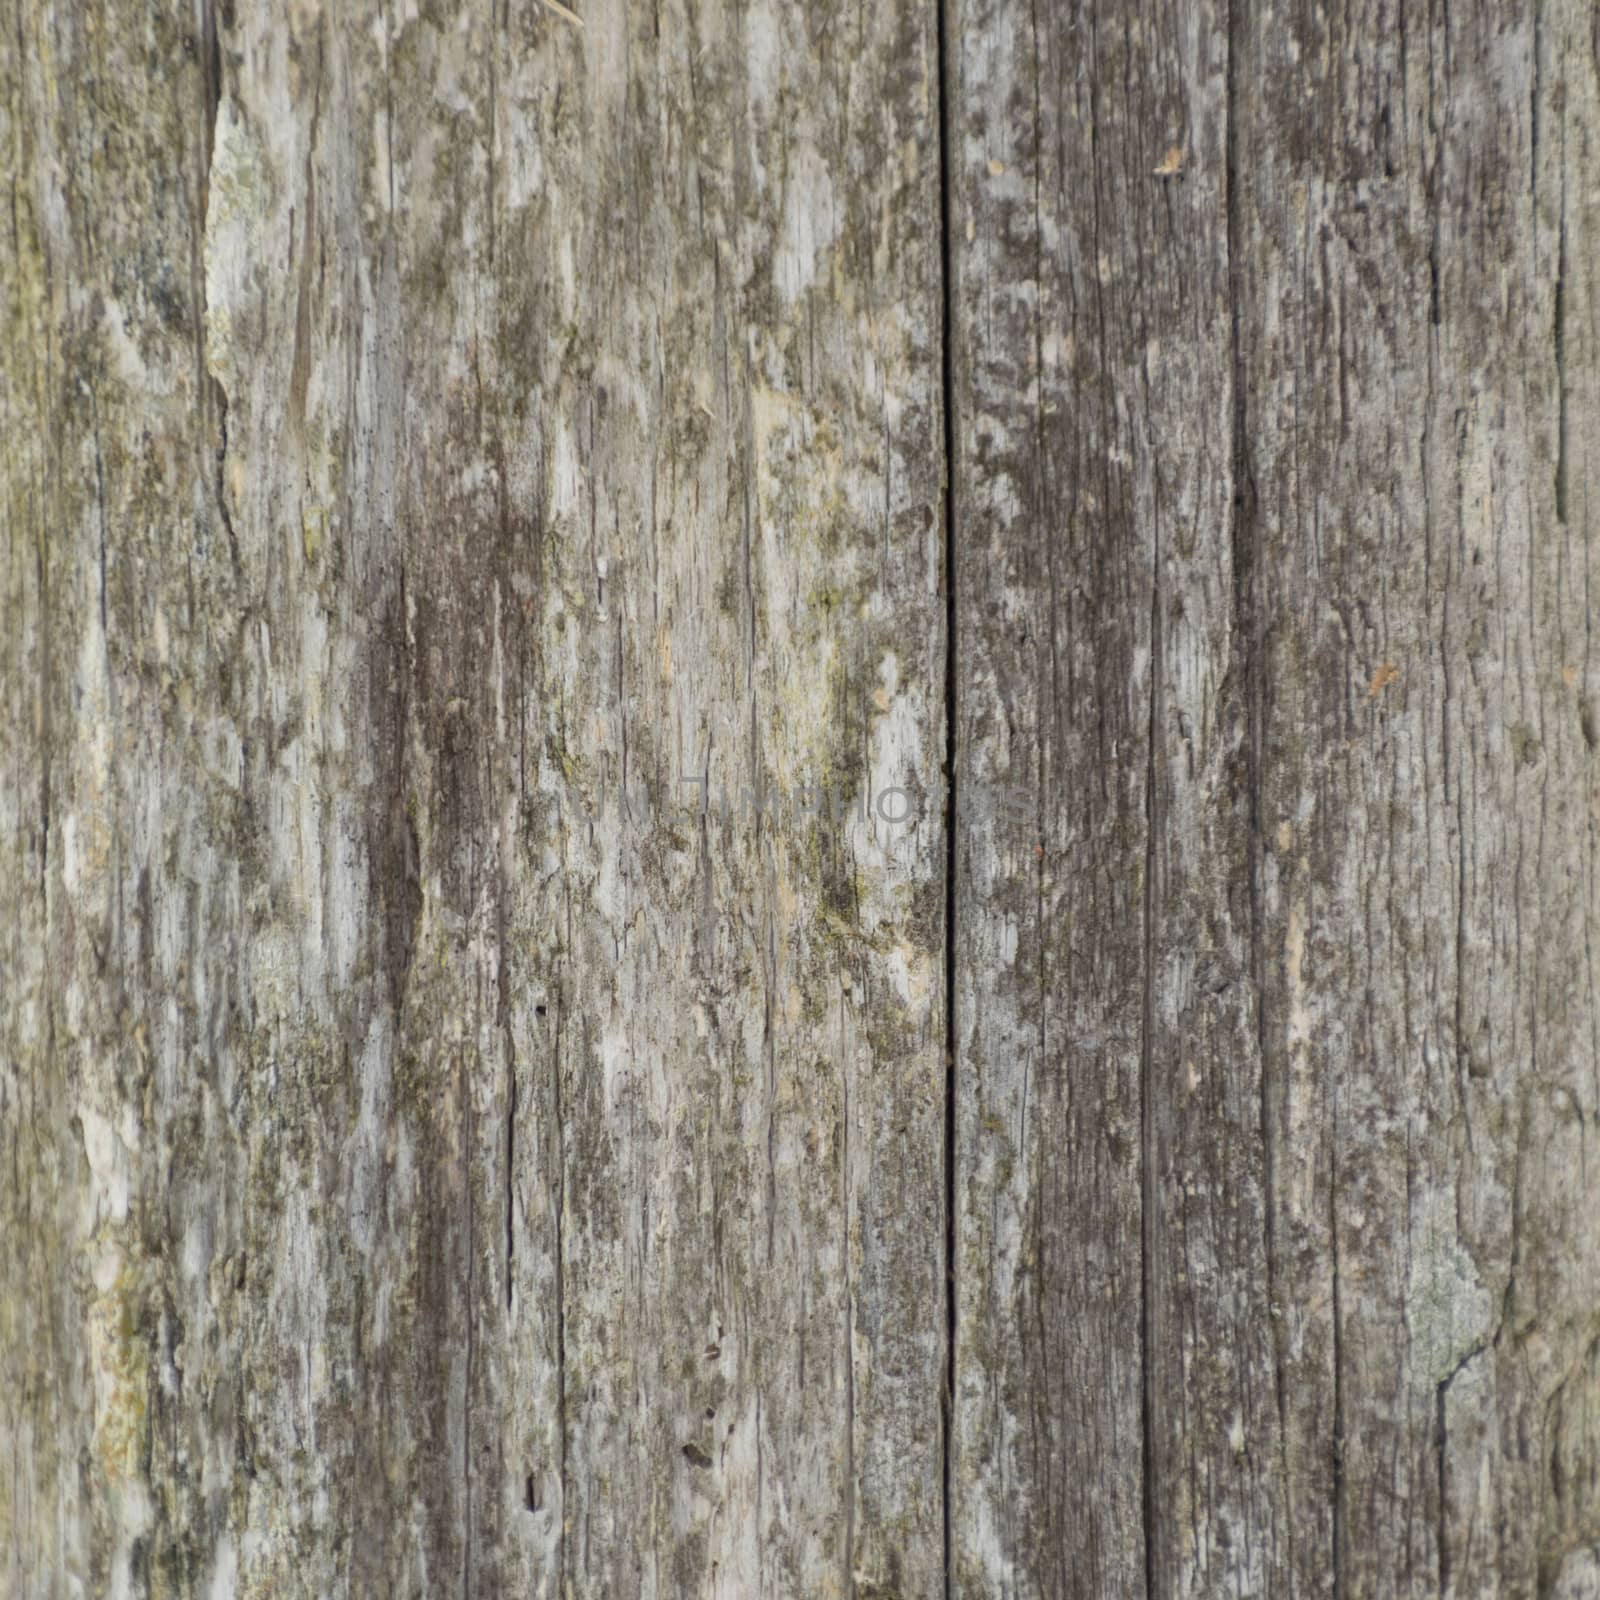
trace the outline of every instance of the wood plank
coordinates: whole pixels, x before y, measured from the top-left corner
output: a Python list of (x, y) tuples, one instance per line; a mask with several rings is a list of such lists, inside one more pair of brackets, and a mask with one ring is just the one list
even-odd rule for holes
[[(956, 5), (954, 25), (959, 821), (957, 1561), (959, 1579), (987, 1592), (1581, 1593), (1594, 1576), (1593, 1441), (1593, 1197), (1583, 1136), (1594, 1106), (1592, 781), (1587, 688), (1587, 455), (1594, 308), (1582, 238), (1594, 223), (1595, 54), (1582, 8), (1268, 16), (1184, 7), (1149, 18)], [(1144, 183), (1170, 140), (1185, 173)]]
[(24, 1), (0, 36), (0, 135), (11, 180), (0, 235), (0, 1589), (9, 1595), (241, 1595), (1589, 1595), (1600, 1590), (1600, 1242), (1592, 1134), (1600, 1113), (1591, 485), (1600, 451), (1600, 47), (1582, 0), (1471, 7), (1156, 5), (687, 0), (166, 7)]
[(957, 1065), (958, 1365), (953, 1503), (956, 1585), (987, 1593), (1268, 1592), (1279, 1571), (1274, 1406), (1266, 1305), (1264, 1173), (1252, 941), (1246, 639), (1233, 520), (1235, 446), (1228, 196), (1230, 80), (1227, 12), (1201, 4), (1113, 11), (962, 2), (951, 9), (958, 692)]
[(5, 1257), (44, 1301), (3, 1324), (8, 1408), (7, 1590), (55, 1594), (74, 1572), (98, 1592), (437, 1594), (930, 1591), (942, 1570), (943, 1142), (941, 421), (936, 37), (925, 8), (700, 4), (321, 6), (211, 14), (25, 5), (4, 43), (15, 200), (8, 253), (7, 592), (26, 620), (6, 658), (8, 794), (19, 841), (5, 868), (20, 973), (4, 1104), (33, 1107), (6, 1135)]
[(1596, 80), (1589, 7), (1553, 5), (1432, 10), (1361, 6), (1242, 32), (1239, 152), (1244, 344), (1260, 634), (1261, 870), (1281, 1377), (1297, 1590), (1333, 1594), (1581, 1592), (1595, 1530), (1594, 1443), (1573, 1420), (1591, 1407), (1597, 1237), (1586, 1129), (1596, 1110), (1593, 770), (1582, 718), (1590, 689), (1586, 574), (1593, 527), (1585, 496), (1594, 413), (1572, 399), (1593, 389), (1594, 304), (1586, 253), (1572, 244), (1594, 226)]

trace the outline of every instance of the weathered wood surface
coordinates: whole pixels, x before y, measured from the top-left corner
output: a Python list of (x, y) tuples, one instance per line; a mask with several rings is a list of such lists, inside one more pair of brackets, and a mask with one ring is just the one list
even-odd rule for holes
[[(227, 18), (120, 5), (23, 11), (6, 47), (13, 204), (7, 266), (8, 784), (7, 1214), (4, 1512), (6, 1591), (286, 1594), (929, 1592), (942, 1569), (943, 1192), (941, 423), (938, 78), (933, 18), (918, 9), (589, 5), (581, 28), (536, 0), (491, 8), (241, 7)], [(891, 826), (863, 803), (891, 785), (912, 794), (914, 818)]]
[(1038, 7), (956, 0), (952, 38), (957, 610), (957, 1403), (951, 1500), (956, 1593), (1588, 1595), (1600, 1587), (1600, 1323), (1594, 729), (1588, 576), (1596, 412), (1597, 36), (1589, 7)]
[(1487, 7), (1155, 5), (678, 0), (199, 8), (23, 0), (0, 35), (0, 130), (11, 180), (0, 260), (0, 690), (0, 1592), (15, 1595), (1589, 1595), (1600, 1590), (1600, 1068), (1589, 490), (1600, 429), (1600, 31), (1581, 0)]

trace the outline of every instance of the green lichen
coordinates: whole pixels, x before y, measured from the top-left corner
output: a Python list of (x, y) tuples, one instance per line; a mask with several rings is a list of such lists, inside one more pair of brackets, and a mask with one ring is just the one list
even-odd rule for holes
[(1478, 1273), (1475, 1264), (1450, 1231), (1426, 1232), (1416, 1247), (1407, 1304), (1414, 1372), (1431, 1386), (1447, 1381), (1465, 1357), (1481, 1345), (1491, 1324), (1492, 1300)]

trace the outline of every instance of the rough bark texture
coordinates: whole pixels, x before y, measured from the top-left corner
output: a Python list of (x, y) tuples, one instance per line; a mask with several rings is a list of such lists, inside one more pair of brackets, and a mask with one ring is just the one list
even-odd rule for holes
[(485, 7), (20, 0), (0, 34), (0, 235), (0, 1593), (21, 1596), (929, 1596), (1600, 1595), (1600, 887), (1589, 559), (1600, 516), (1600, 25), (1582, 1), (1259, 9), (1228, 0), (792, 4), (792, 0), (500, 0)]

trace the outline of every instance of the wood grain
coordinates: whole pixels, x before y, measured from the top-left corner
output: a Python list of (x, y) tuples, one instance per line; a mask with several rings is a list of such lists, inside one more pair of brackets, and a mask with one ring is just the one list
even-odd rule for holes
[(956, 1588), (989, 1594), (1580, 1594), (1596, 1580), (1592, 1400), (1596, 1261), (1586, 1132), (1595, 1113), (1593, 787), (1587, 705), (1587, 460), (1594, 298), (1574, 238), (1593, 236), (1595, 76), (1592, 19), (1577, 6), (1473, 10), (1034, 7), (959, 2), (951, 32), (958, 599), (957, 1264)]
[(35, 1597), (458, 1596), (1588, 1596), (1600, 1591), (1600, 1118), (1591, 485), (1600, 450), (1600, 32), (1580, 0), (1483, 6), (840, 0), (497, 0), (492, 6), (21, 0), (0, 34), (0, 516), (0, 1593)]
[(8, 593), (24, 624), (7, 648), (8, 894), (23, 979), (8, 1006), (6, 1257), (30, 1287), (5, 1321), (8, 1593), (925, 1593), (940, 1580), (944, 1329), (941, 449), (936, 30), (924, 8), (598, 4), (581, 21), (531, 0), (492, 8), (250, 7), (203, 20), (139, 7), (24, 9), (6, 49), (14, 220), (7, 260)]

